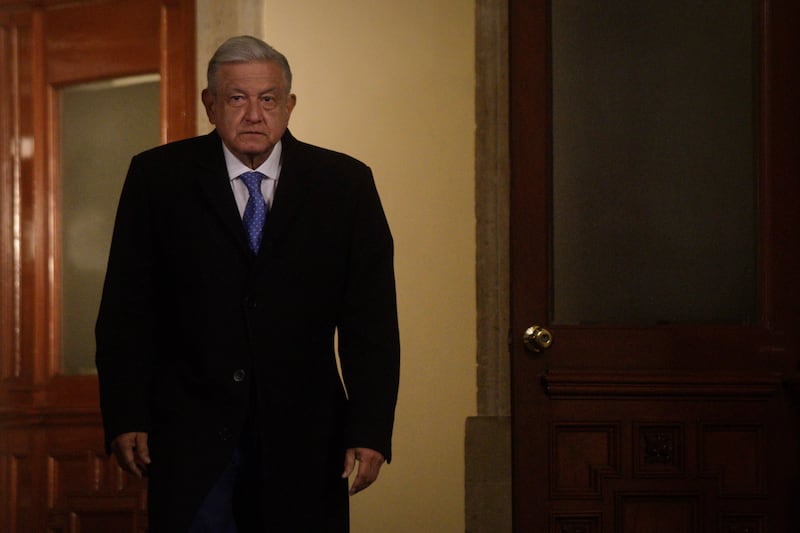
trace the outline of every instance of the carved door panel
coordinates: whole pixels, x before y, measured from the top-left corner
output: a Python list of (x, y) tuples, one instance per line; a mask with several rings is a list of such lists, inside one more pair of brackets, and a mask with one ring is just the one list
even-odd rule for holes
[(132, 151), (113, 158), (120, 146), (145, 140), (149, 145), (194, 135), (195, 77), (193, 0), (117, 0), (113, 1), (3, 2), (0, 8), (0, 258), (0, 474), (0, 530), (11, 532), (44, 531), (143, 531), (145, 527), (145, 486), (124, 474), (104, 453), (93, 361), (93, 323), (104, 267), (105, 242), (110, 234), (118, 195)]
[(798, 530), (798, 416), (793, 391), (798, 365), (800, 233), (800, 165), (795, 153), (800, 141), (800, 72), (799, 4), (785, 1), (655, 2), (510, 1), (512, 337), (513, 473), (515, 531), (536, 533), (767, 532)]

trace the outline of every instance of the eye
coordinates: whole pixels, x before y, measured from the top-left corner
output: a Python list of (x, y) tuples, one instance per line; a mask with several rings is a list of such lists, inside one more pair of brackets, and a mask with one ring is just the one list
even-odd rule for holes
[(228, 100), (231, 106), (240, 106), (244, 104), (246, 100), (244, 96), (242, 95), (231, 95)]
[(269, 95), (261, 96), (261, 100), (262, 104), (265, 109), (272, 109), (276, 107), (277, 105), (277, 101), (274, 96)]

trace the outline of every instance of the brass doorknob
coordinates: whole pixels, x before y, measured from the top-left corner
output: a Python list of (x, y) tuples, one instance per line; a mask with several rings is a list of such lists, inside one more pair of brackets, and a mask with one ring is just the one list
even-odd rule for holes
[(552, 345), (553, 337), (550, 331), (540, 326), (535, 326), (535, 325), (528, 328), (523, 335), (523, 341), (526, 348), (527, 349), (532, 352), (539, 353), (547, 349)]

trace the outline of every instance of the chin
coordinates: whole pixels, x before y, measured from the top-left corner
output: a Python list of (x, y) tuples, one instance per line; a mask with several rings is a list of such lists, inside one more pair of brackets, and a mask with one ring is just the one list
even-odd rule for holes
[(270, 143), (261, 143), (257, 145), (249, 144), (241, 146), (239, 150), (242, 154), (253, 157), (260, 155), (270, 151), (274, 145)]

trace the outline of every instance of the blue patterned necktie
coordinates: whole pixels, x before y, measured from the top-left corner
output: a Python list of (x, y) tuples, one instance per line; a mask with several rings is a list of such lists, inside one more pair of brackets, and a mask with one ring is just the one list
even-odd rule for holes
[(248, 236), (250, 247), (253, 252), (257, 254), (259, 247), (263, 228), (267, 212), (267, 207), (261, 192), (261, 180), (267, 176), (259, 172), (247, 172), (239, 176), (246, 186), (249, 192), (249, 198), (247, 202), (243, 216), (243, 223)]

